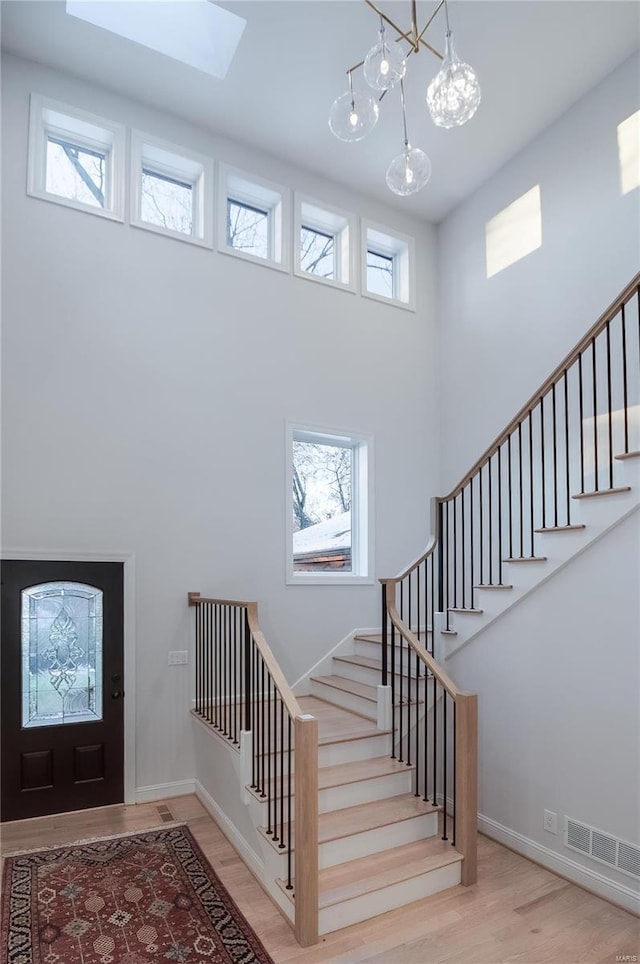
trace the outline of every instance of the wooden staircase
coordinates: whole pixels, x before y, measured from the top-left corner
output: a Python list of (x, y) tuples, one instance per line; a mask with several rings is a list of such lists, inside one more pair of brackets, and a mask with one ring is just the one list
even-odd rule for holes
[[(413, 795), (413, 767), (380, 753), (381, 743), (389, 750), (392, 733), (377, 729), (375, 697), (368, 697), (373, 708), (368, 715), (339, 704), (362, 699), (363, 684), (343, 672), (357, 672), (360, 657), (336, 660), (336, 675), (329, 678), (332, 682), (324, 684), (337, 702), (330, 702), (315, 695), (298, 697), (302, 710), (318, 719), (319, 739), (318, 796), (319, 891), (318, 896), (319, 934), (325, 934), (459, 884), (462, 855), (447, 841), (440, 840), (439, 817), (442, 808)], [(295, 898), (295, 887), (289, 891), (283, 878), (276, 882), (293, 905)], [(278, 846), (267, 833), (266, 822), (259, 828), (264, 839), (277, 851)], [(370, 665), (376, 661), (363, 656)]]

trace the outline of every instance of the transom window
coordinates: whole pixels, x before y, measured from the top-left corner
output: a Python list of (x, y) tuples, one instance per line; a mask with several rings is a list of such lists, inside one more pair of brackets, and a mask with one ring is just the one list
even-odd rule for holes
[(294, 259), (294, 271), (301, 277), (349, 290), (353, 290), (352, 250), (353, 246), (353, 216), (333, 208), (329, 208), (318, 202), (297, 195), (295, 207), (295, 230), (298, 241)]
[(362, 221), (362, 293), (366, 296), (378, 300), (391, 302), (398, 306), (415, 310), (414, 239), (391, 233)]
[(219, 250), (253, 262), (282, 270), (287, 270), (290, 234), (289, 217), (289, 192), (279, 186), (224, 165), (219, 165), (218, 244)]
[(28, 194), (82, 210), (119, 220), (123, 220), (125, 130), (123, 126), (78, 109), (32, 94), (30, 116), (28, 172)]
[(213, 246), (213, 217), (211, 209), (213, 177), (213, 165), (210, 159), (162, 141), (154, 137), (134, 131), (132, 137), (132, 223), (137, 227), (141, 227), (182, 240)]
[(193, 225), (193, 184), (143, 168), (141, 188), (141, 218), (149, 223), (187, 234), (191, 234)]
[(270, 221), (270, 211), (245, 203), (227, 198), (227, 244), (231, 247), (259, 258), (267, 259), (271, 256), (270, 245), (271, 226)]
[(303, 428), (292, 428), (290, 433), (289, 464), (291, 506), (288, 563), (288, 582), (366, 581), (369, 571), (369, 461), (370, 443), (367, 439), (315, 431)]
[(301, 229), (300, 240), (300, 266), (301, 270), (317, 275), (322, 278), (335, 279), (335, 240), (334, 236), (303, 225)]
[(367, 254), (367, 288), (369, 292), (384, 296), (390, 298), (394, 298), (394, 258), (391, 256), (384, 255), (368, 249)]
[(108, 154), (105, 150), (98, 151), (50, 134), (47, 137), (46, 175), (46, 191), (59, 196), (93, 206), (105, 207), (105, 197)]

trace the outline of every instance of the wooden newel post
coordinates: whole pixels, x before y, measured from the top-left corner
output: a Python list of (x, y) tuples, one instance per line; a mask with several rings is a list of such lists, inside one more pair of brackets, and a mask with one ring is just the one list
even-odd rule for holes
[(456, 794), (458, 802), (456, 817), (456, 849), (464, 855), (461, 871), (461, 884), (466, 885), (475, 884), (477, 877), (477, 695), (460, 694), (456, 700)]
[(295, 935), (299, 944), (304, 947), (317, 943), (318, 939), (318, 720), (311, 715), (305, 714), (295, 718)]

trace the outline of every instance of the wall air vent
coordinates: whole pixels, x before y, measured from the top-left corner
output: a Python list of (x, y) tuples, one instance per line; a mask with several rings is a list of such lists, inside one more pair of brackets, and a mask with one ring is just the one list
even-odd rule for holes
[(612, 836), (594, 828), (567, 817), (565, 827), (565, 846), (616, 869), (621, 872), (640, 879), (640, 848)]

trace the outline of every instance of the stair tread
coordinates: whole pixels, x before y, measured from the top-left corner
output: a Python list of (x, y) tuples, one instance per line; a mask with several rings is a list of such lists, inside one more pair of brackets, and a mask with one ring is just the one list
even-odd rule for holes
[(527, 563), (536, 562), (547, 561), (547, 556), (530, 556), (528, 557), (510, 557), (503, 559), (503, 562), (508, 563)]
[[(347, 655), (349, 656), (332, 657), (337, 662), (344, 662), (353, 665), (375, 670), (381, 673), (382, 663), (381, 659), (367, 657), (363, 657), (355, 655)], [(415, 677), (415, 673), (408, 674), (404, 667), (402, 674), (405, 678), (410, 675), (412, 681)], [(397, 667), (395, 674), (397, 676), (401, 675)]]
[(569, 525), (543, 527), (535, 529), (535, 533), (560, 532), (583, 530), (586, 528), (585, 524), (567, 524)]
[[(424, 802), (411, 793), (407, 793), (374, 801), (343, 809), (326, 812), (318, 815), (318, 840), (320, 844), (377, 829), (387, 826), (439, 812), (441, 808)], [(280, 849), (277, 844), (273, 844), (271, 836), (267, 835), (264, 827), (259, 827), (260, 832), (276, 849)], [(287, 839), (288, 825), (284, 824), (283, 839)], [(291, 824), (293, 841), (295, 837), (295, 819)]]
[[(354, 637), (355, 640), (378, 644), (382, 644), (382, 634), (356, 634)], [(419, 632), (413, 631), (417, 638), (422, 638), (425, 634), (424, 628)], [(426, 632), (427, 635), (432, 635), (432, 627), (427, 627)], [(389, 633), (388, 641), (388, 645), (390, 645), (390, 635)]]
[(319, 874), (319, 907), (323, 908), (417, 876), (424, 873), (462, 860), (462, 855), (452, 847), (450, 841), (443, 841), (438, 837), (432, 837), (400, 846), (384, 852), (364, 857), (322, 870)]
[(606, 495), (619, 494), (625, 492), (631, 491), (631, 486), (619, 486), (621, 487), (616, 487), (594, 491), (577, 493), (571, 497), (574, 499), (587, 499)]
[(377, 687), (352, 680), (336, 675), (310, 677), (313, 682), (319, 682), (345, 692), (351, 693), (371, 702), (377, 703)]
[(632, 452), (625, 453), (615, 456), (615, 459), (619, 460), (623, 460), (640, 457), (640, 451), (630, 451)]
[[(349, 693), (363, 699), (377, 704), (378, 699), (377, 694), (377, 686), (362, 683), (343, 677), (336, 675), (328, 675), (330, 676), (311, 677), (311, 680), (333, 688), (343, 692)], [(416, 700), (403, 698), (402, 700), (396, 698), (396, 705), (401, 705), (415, 704)], [(417, 702), (423, 702), (419, 699)]]
[(319, 745), (327, 745), (383, 736), (391, 731), (378, 730), (376, 722), (353, 711), (336, 705), (313, 695), (298, 697), (299, 703), (304, 712), (315, 716), (318, 720)]
[(449, 607), (448, 612), (459, 613), (465, 614), (466, 613), (479, 615), (484, 613), (484, 610), (476, 608), (464, 607)]
[(478, 584), (473, 586), (474, 589), (483, 590), (509, 590), (513, 589), (513, 584)]

